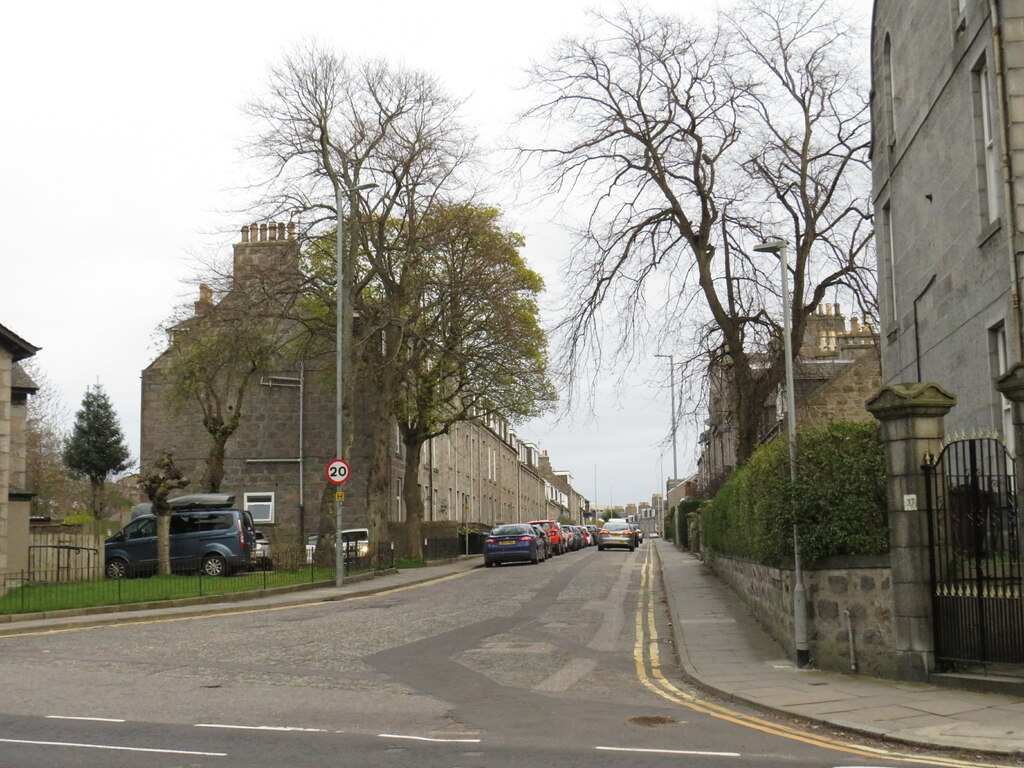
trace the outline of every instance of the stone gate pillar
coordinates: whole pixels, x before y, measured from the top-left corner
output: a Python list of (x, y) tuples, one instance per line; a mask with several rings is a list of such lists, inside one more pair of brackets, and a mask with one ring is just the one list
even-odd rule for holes
[(901, 679), (923, 681), (934, 667), (934, 642), (932, 620), (932, 592), (928, 545), (928, 521), (925, 506), (925, 477), (921, 467), (926, 454), (939, 454), (944, 434), (944, 417), (957, 401), (952, 394), (935, 383), (902, 383), (882, 388), (867, 404), (867, 408), (881, 423), (886, 456), (888, 516), (889, 520), (893, 615), (893, 635), (897, 660), (897, 673)]
[(1018, 362), (1009, 369), (1003, 376), (999, 377), (996, 383), (996, 389), (1012, 402), (1012, 414), (1014, 433), (1014, 456), (1016, 460), (1016, 489), (1024, 489), (1024, 461), (1020, 460), (1024, 450), (1024, 362)]

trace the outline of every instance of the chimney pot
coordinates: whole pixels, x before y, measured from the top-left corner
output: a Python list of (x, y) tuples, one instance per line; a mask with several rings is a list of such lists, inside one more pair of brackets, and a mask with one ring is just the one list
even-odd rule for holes
[(267, 227), (266, 223), (259, 224), (259, 241), (264, 243), (267, 239)]
[(249, 227), (244, 225), (241, 229), (241, 243), (247, 243), (249, 239)]

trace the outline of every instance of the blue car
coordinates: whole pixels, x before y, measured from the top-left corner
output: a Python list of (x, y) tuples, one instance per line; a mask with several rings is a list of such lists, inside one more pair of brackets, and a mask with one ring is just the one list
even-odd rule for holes
[(541, 534), (530, 524), (509, 524), (496, 527), (490, 533), (484, 544), (484, 565), (488, 567), (505, 562), (524, 561), (536, 564), (546, 559), (546, 547)]

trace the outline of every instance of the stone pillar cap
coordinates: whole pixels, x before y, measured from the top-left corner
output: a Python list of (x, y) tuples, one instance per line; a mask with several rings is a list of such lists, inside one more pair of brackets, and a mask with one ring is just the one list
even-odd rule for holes
[(1006, 373), (996, 379), (996, 389), (1013, 402), (1024, 402), (1024, 362), (1018, 362), (1011, 367)]
[(956, 404), (956, 397), (938, 384), (931, 382), (922, 383), (901, 383), (883, 387), (877, 394), (866, 403), (866, 409), (882, 422), (900, 418), (943, 416)]

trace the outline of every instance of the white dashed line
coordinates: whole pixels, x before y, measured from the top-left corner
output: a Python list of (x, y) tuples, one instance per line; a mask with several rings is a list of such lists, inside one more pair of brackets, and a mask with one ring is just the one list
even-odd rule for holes
[(0, 742), (5, 743), (31, 745), (97, 749), (134, 752), (171, 754), (197, 756), (222, 757), (228, 753), (218, 752), (187, 751), (183, 750), (152, 748), (132, 747), (112, 745), (66, 742), (25, 740), (0, 738)]
[(56, 719), (69, 720), (86, 721), (103, 722), (122, 723), (126, 722), (124, 719), (116, 718), (88, 717), (84, 716), (72, 716), (50, 715), (45, 717), (48, 719)]
[(220, 724), (201, 723), (193, 725), (194, 727), (248, 730), (261, 731), (294, 732), (300, 732), (323, 733), (329, 732), (322, 729), (313, 728), (278, 726), (260, 726), (225, 724)]
[(625, 752), (648, 753), (671, 754), (679, 755), (702, 756), (740, 757), (741, 753), (731, 752), (699, 751), (664, 749), (638, 748), (631, 748), (600, 746), (596, 746), (595, 749), (605, 751)]
[(406, 735), (390, 734), (377, 734), (381, 738), (412, 740), (428, 742), (451, 743), (480, 743), (482, 739), (476, 738), (436, 738)]

